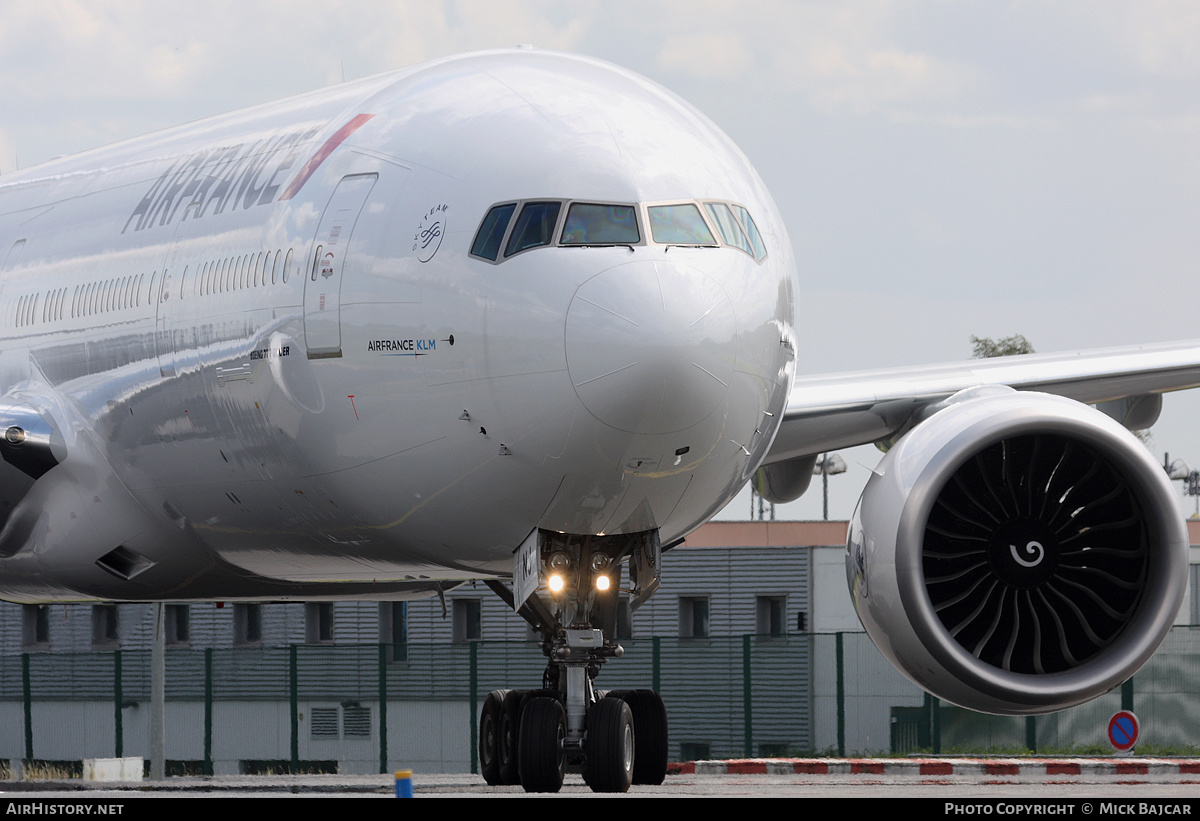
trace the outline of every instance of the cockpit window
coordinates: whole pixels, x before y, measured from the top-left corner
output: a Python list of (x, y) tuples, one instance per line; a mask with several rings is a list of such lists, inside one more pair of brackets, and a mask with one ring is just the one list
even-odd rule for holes
[(732, 207), (739, 217), (749, 239), (754, 249), (754, 255), (756, 260), (761, 261), (767, 254), (765, 246), (756, 225), (749, 212), (745, 207), (738, 205), (733, 205)]
[(530, 248), (547, 245), (553, 241), (554, 231), (561, 206), (561, 202), (528, 202), (522, 208), (505, 250), (505, 257)]
[(634, 206), (605, 204), (573, 203), (568, 210), (561, 240), (562, 245), (631, 244), (639, 244), (640, 238)]
[(754, 256), (754, 252), (739, 223), (731, 211), (729, 206), (722, 202), (706, 202), (705, 207), (716, 226), (722, 240), (726, 244), (740, 249), (749, 255)]
[(679, 245), (716, 245), (717, 243), (696, 205), (690, 203), (682, 204), (650, 206), (648, 212), (652, 237), (656, 243)]
[(711, 248), (736, 248), (760, 262), (768, 256), (765, 244), (749, 211), (743, 206), (721, 200), (689, 201), (644, 206), (637, 203), (614, 203), (562, 200), (518, 200), (493, 205), (486, 213), (472, 241), (469, 255), (496, 263), (527, 250), (557, 245), (561, 247), (643, 246), (648, 243), (642, 228), (648, 224), (651, 241), (663, 246), (697, 246)]
[(499, 254), (500, 246), (512, 215), (516, 208), (516, 203), (495, 206), (489, 210), (477, 233), (471, 249), (471, 254), (495, 261)]

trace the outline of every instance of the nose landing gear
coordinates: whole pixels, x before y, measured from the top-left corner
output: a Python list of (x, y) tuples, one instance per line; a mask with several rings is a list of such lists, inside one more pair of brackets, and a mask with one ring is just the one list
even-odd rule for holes
[(668, 752), (668, 724), (664, 702), (654, 690), (595, 691), (592, 683), (606, 659), (625, 653), (615, 638), (622, 562), (629, 558), (631, 609), (643, 603), (658, 587), (659, 547), (656, 531), (613, 537), (574, 537), (537, 531), (518, 553), (515, 588), (522, 589), (521, 568), (535, 568), (536, 588), (547, 593), (529, 592), (520, 603), (509, 588), (497, 581), (487, 583), (543, 636), (539, 646), (548, 659), (541, 691), (497, 690), (486, 696), (480, 719), (480, 765), (488, 784), (521, 784), (528, 792), (557, 792), (567, 771), (581, 772), (587, 785), (597, 792), (626, 792), (632, 784), (661, 784), (665, 777)]

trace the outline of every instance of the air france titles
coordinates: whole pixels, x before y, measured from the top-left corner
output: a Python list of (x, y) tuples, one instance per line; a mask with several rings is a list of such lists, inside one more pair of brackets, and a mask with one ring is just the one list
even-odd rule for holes
[[(291, 171), (308, 142), (324, 128), (324, 124), (311, 125), (283, 133), (268, 135), (254, 141), (200, 150), (176, 161), (151, 185), (125, 223), (122, 235), (132, 226), (134, 231), (169, 225), (178, 217), (180, 222), (262, 205), (291, 198), (324, 160), (348, 137), (375, 115), (359, 114), (350, 120), (314, 151), (301, 168), (293, 175)], [(290, 178), (292, 182), (280, 196), (280, 189)]]
[(384, 340), (372, 340), (368, 342), (368, 352), (375, 352), (388, 356), (421, 356), (433, 351), (436, 346), (436, 339), (414, 339)]

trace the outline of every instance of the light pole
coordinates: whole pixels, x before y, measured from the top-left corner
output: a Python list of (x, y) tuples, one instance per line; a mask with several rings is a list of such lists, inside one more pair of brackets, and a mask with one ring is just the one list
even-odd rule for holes
[(821, 475), (823, 488), (823, 517), (827, 522), (829, 518), (828, 509), (828, 476), (845, 473), (847, 469), (847, 465), (844, 459), (838, 454), (821, 454), (813, 468), (814, 475)]
[(1200, 519), (1200, 472), (1190, 470), (1188, 465), (1183, 459), (1177, 459), (1169, 462), (1169, 455), (1165, 452), (1163, 466), (1170, 480), (1180, 480), (1184, 482), (1183, 489), (1184, 495), (1195, 497), (1196, 507), (1193, 518)]

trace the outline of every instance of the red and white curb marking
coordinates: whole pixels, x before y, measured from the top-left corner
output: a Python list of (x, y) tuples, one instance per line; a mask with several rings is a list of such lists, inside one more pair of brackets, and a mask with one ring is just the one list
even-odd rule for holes
[(1067, 758), (1029, 758), (995, 759), (946, 758), (929, 759), (756, 759), (717, 761), (696, 761), (668, 765), (668, 774), (724, 775), (728, 774), (801, 775), (883, 775), (938, 776), (962, 775), (977, 776), (1022, 776), (1083, 775), (1109, 776), (1158, 775), (1200, 775), (1200, 760), (1140, 758), (1126, 759)]

